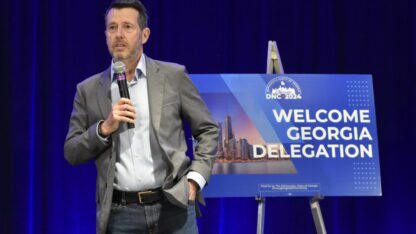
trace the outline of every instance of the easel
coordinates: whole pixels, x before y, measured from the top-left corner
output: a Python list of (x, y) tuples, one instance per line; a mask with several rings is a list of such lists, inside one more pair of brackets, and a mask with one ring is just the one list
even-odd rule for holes
[[(281, 59), (277, 45), (275, 41), (269, 41), (268, 44), (267, 63), (266, 74), (284, 74), (284, 70), (283, 68)], [(323, 218), (320, 207), (319, 202), (325, 198), (319, 195), (312, 197), (309, 202), (317, 234), (327, 234)], [(257, 225), (257, 234), (264, 234), (264, 219), (266, 200), (261, 194), (255, 198), (258, 204)]]
[(283, 66), (281, 60), (280, 54), (277, 46), (276, 41), (269, 41), (268, 44), (267, 63), (266, 73), (269, 74), (284, 74), (284, 71)]

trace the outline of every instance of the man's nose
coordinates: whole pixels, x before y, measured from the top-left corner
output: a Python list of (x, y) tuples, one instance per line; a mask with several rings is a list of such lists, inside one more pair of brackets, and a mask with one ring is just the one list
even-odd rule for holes
[(124, 32), (122, 27), (118, 27), (115, 33), (116, 35), (116, 37), (123, 37), (124, 36)]

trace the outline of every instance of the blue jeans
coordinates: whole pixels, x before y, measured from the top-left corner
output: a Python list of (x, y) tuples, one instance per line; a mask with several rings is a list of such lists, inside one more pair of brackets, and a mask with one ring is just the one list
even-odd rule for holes
[(125, 205), (113, 203), (111, 209), (109, 220), (107, 227), (107, 234), (126, 234), (128, 233), (135, 234), (198, 234), (198, 229), (196, 224), (195, 203), (190, 201), (187, 208), (180, 208), (166, 201), (162, 202), (149, 205), (129, 204)]

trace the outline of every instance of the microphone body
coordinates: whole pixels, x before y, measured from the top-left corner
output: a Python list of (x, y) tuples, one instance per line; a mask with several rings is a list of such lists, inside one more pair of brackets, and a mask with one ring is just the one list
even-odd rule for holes
[[(115, 63), (113, 67), (114, 73), (114, 78), (115, 80), (116, 78), (119, 89), (120, 97), (130, 99), (126, 77), (125, 72), (125, 65), (121, 62), (119, 61)], [(129, 129), (135, 128), (135, 125), (132, 123), (127, 123), (128, 130)]]

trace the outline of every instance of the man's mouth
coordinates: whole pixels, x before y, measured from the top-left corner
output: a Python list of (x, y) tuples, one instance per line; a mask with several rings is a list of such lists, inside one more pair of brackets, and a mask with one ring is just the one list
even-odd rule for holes
[(120, 43), (116, 43), (114, 46), (114, 48), (119, 49), (127, 47), (126, 46), (126, 44)]

